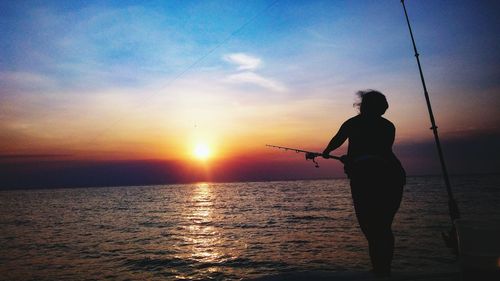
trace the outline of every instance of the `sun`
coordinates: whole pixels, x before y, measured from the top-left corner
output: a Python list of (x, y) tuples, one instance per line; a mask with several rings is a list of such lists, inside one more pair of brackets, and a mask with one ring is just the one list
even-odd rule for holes
[(195, 157), (196, 158), (200, 160), (204, 160), (208, 159), (211, 155), (211, 150), (207, 144), (203, 143), (198, 143), (195, 147), (193, 153)]

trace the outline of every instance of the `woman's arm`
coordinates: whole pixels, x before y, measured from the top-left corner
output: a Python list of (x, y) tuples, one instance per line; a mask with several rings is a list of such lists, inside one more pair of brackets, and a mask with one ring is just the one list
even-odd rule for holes
[(342, 145), (346, 140), (348, 137), (348, 126), (346, 121), (340, 128), (338, 132), (336, 134), (331, 140), (323, 152), (323, 155), (327, 155), (332, 151), (336, 149)]

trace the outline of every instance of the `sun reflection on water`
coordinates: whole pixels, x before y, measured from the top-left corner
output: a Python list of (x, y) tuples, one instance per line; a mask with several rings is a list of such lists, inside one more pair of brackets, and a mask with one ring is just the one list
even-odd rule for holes
[(211, 185), (207, 183), (199, 183), (192, 194), (191, 201), (191, 205), (189, 217), (191, 221), (188, 238), (192, 246), (191, 249), (191, 258), (198, 260), (201, 262), (217, 262), (223, 254), (218, 251), (218, 247), (221, 243), (220, 233), (214, 228), (214, 219), (213, 215), (214, 209), (214, 196)]

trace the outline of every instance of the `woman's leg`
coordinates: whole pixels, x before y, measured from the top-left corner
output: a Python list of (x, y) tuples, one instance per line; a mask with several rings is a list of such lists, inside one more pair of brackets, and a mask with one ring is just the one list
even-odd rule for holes
[(394, 217), (400, 205), (402, 196), (402, 186), (400, 187), (392, 187), (387, 190), (387, 194), (382, 198), (379, 198), (382, 204), (377, 207), (378, 211), (375, 211), (377, 218), (374, 218), (374, 222), (376, 222), (376, 226), (374, 226), (374, 231), (373, 235), (375, 240), (377, 268), (382, 275), (390, 275), (391, 269), (391, 263), (393, 258), (395, 239), (392, 230), (392, 225)]
[(387, 192), (371, 192), (377, 187), (370, 184), (368, 187), (367, 182), (351, 181), (352, 194), (355, 210), (359, 225), (369, 244), (369, 252), (374, 272), (378, 275), (382, 276), (386, 276), (390, 275), (390, 270), (394, 249), (394, 238), (391, 227), (394, 216), (399, 207), (401, 199), (401, 189), (384, 190)]

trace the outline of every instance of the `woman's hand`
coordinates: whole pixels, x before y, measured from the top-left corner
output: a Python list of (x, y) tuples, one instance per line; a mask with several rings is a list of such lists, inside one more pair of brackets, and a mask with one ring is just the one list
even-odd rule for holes
[(349, 157), (347, 155), (343, 155), (340, 157), (340, 161), (345, 164), (347, 164), (349, 160)]
[(322, 157), (326, 159), (329, 159), (330, 157), (329, 153), (331, 152), (327, 149), (325, 149), (322, 154)]

